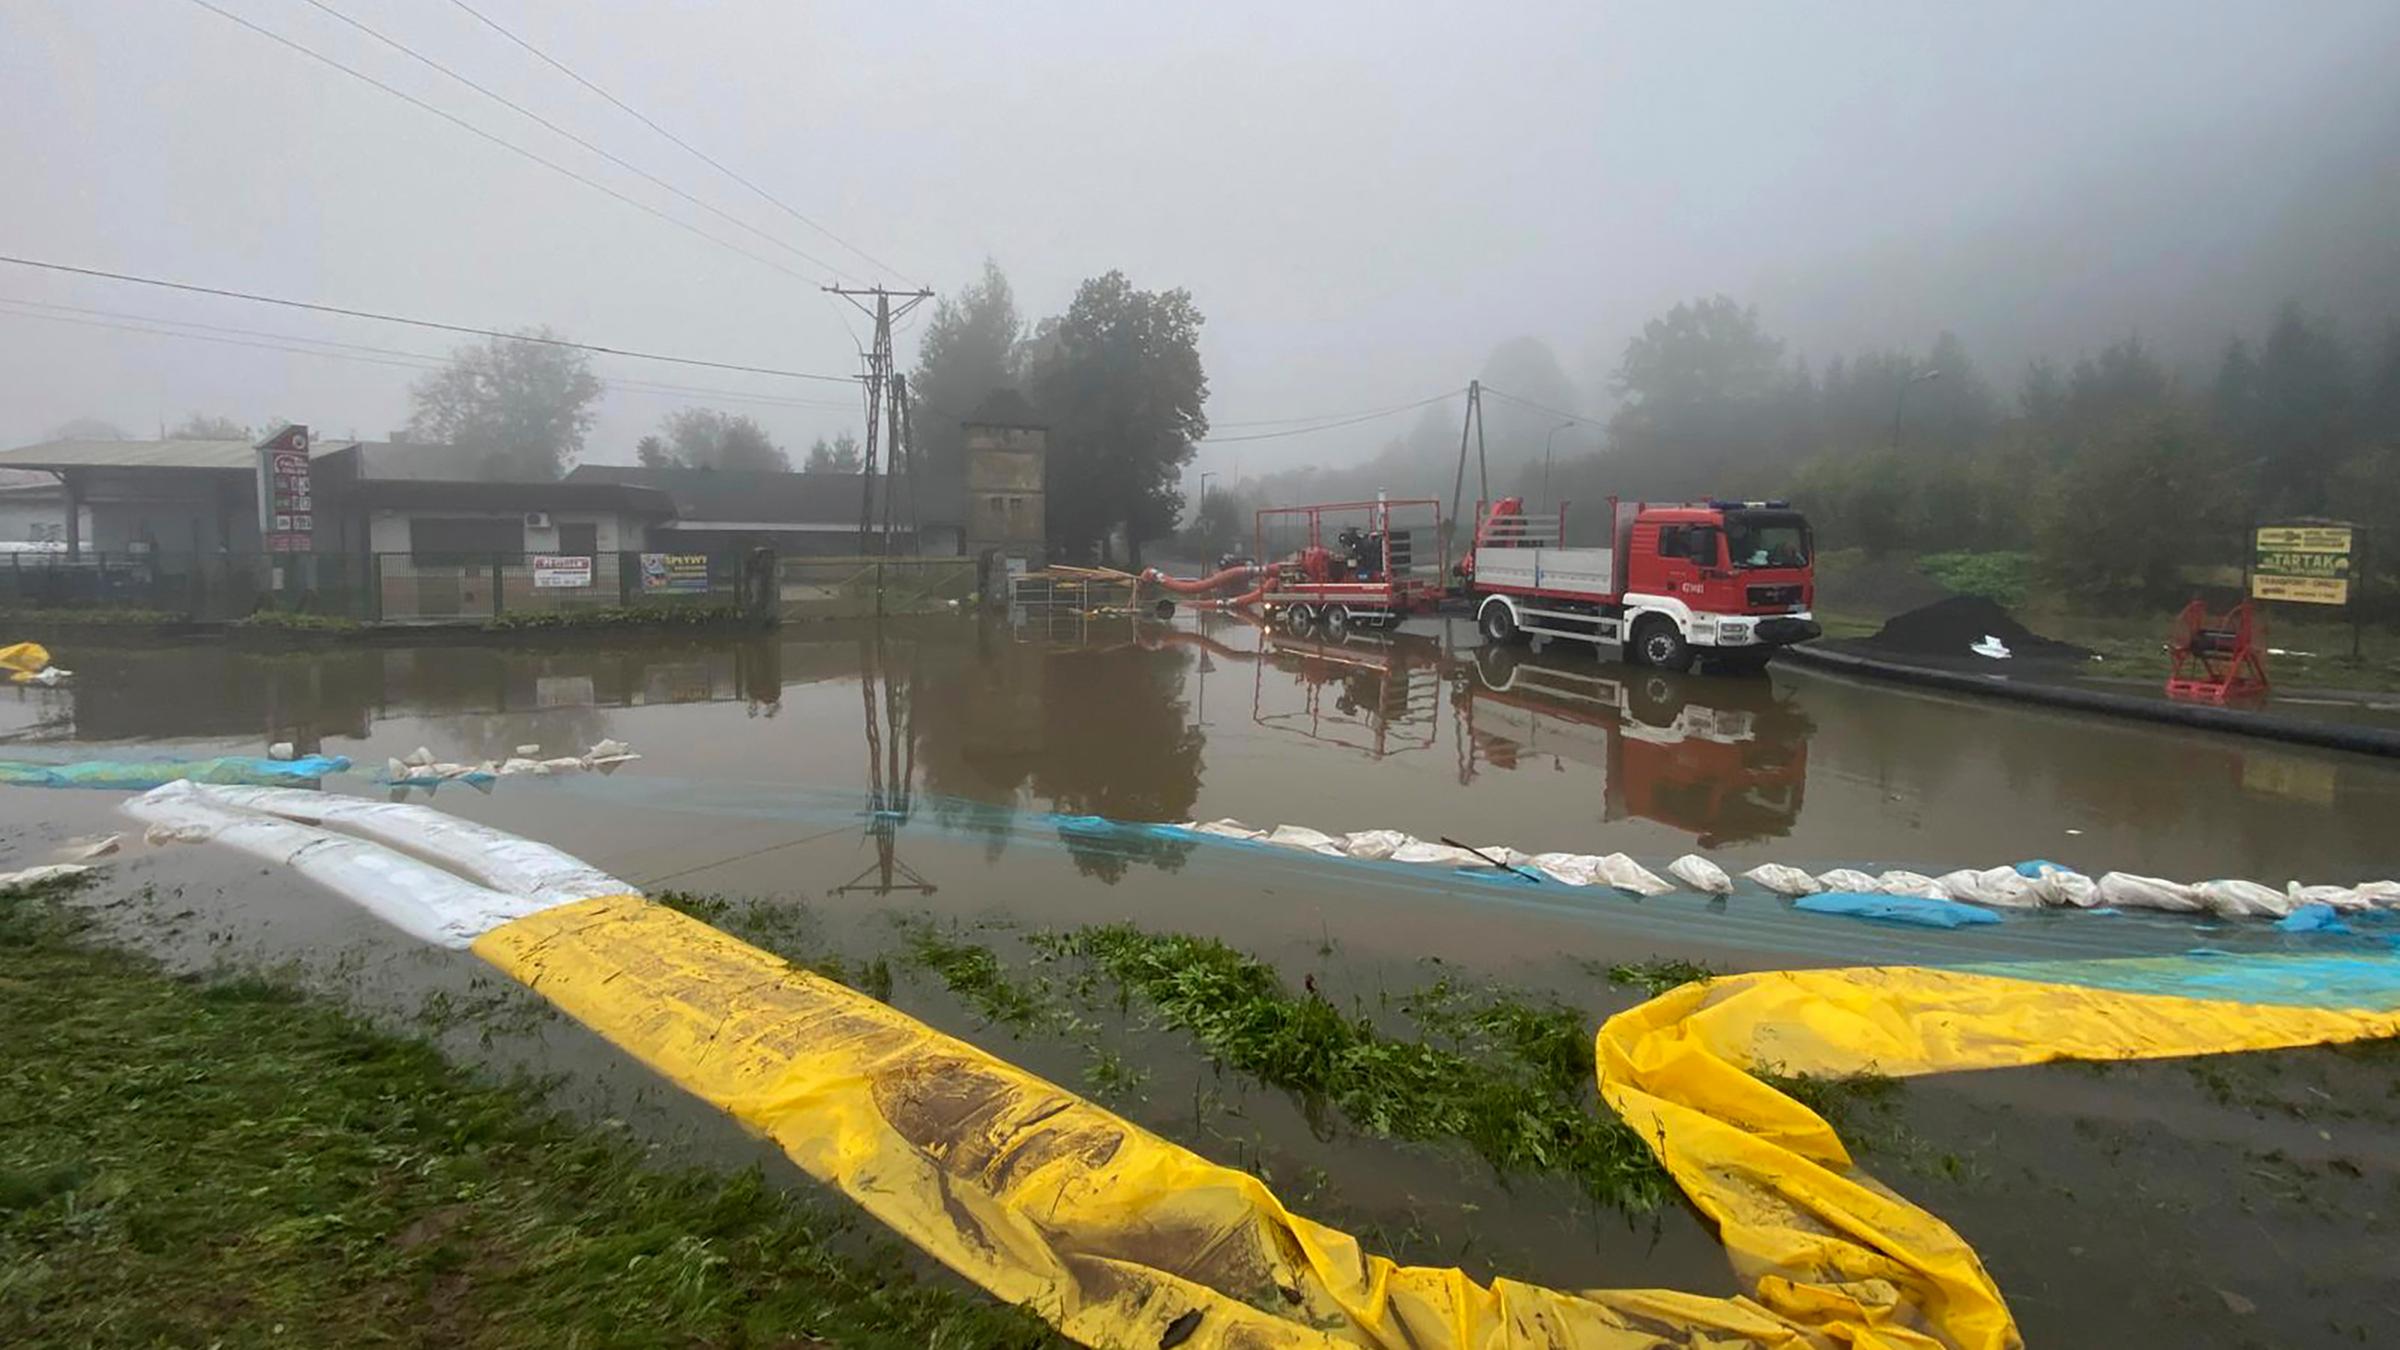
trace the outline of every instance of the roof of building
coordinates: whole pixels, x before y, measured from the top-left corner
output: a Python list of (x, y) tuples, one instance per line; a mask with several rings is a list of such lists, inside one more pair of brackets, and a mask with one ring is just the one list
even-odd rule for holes
[(414, 479), (365, 479), (350, 486), (345, 499), (373, 509), (410, 510), (558, 511), (563, 510), (619, 511), (665, 518), (675, 516), (675, 502), (664, 492), (635, 483), (571, 479), (545, 482), (502, 482)]
[[(0, 468), (39, 469), (88, 468), (146, 468), (255, 470), (255, 451), (250, 441), (189, 439), (135, 440), (64, 439), (0, 451)], [(312, 461), (352, 447), (355, 441), (318, 439), (310, 450)]]
[(703, 522), (722, 522), (848, 525), (855, 529), (861, 510), (861, 495), (868, 478), (861, 474), (742, 471), (614, 465), (582, 465), (569, 474), (566, 482), (619, 483), (660, 489), (673, 498), (678, 519), (696, 526)]
[(1017, 389), (1003, 386), (992, 389), (961, 421), (963, 425), (980, 425), (1028, 429), (1046, 429), (1050, 423)]

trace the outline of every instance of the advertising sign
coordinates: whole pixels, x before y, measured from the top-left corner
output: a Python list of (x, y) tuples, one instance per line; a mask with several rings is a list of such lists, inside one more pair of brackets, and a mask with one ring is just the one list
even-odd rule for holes
[(2353, 530), (2349, 525), (2329, 524), (2264, 525), (2256, 530), (2250, 594), (2260, 600), (2333, 605), (2347, 605), (2353, 559)]
[(260, 533), (265, 551), (283, 553), (312, 551), (315, 507), (310, 458), (310, 433), (305, 426), (288, 424), (256, 444)]
[(707, 555), (688, 554), (644, 553), (640, 555), (641, 588), (644, 593), (706, 593), (710, 586)]
[(536, 589), (590, 587), (593, 579), (593, 558), (583, 555), (536, 555), (531, 558), (533, 582)]

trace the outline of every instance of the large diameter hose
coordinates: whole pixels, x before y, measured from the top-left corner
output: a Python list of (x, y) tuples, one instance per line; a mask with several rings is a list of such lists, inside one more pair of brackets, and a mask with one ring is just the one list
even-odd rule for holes
[(1258, 569), (1246, 564), (1227, 567), (1207, 577), (1193, 579), (1170, 576), (1155, 569), (1145, 570), (1141, 575), (1141, 580), (1178, 594), (1191, 596), (1206, 595), (1228, 585), (1248, 581)]

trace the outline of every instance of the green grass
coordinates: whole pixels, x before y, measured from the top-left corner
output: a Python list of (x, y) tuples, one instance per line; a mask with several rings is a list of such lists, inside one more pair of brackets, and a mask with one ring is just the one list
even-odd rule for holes
[(2034, 589), (2035, 558), (2027, 552), (1996, 551), (1992, 552), (1948, 552), (1923, 555), (1916, 560), (1919, 571), (1955, 593), (1987, 598), (2012, 609), (2023, 604)]
[(111, 625), (143, 626), (178, 625), (188, 622), (187, 615), (167, 611), (96, 604), (49, 607), (17, 608), (0, 611), (0, 624), (36, 627)]
[(1672, 1184), (1642, 1139), (1598, 1103), (1593, 1082), (1592, 1027), (1578, 1010), (1492, 994), (1470, 996), (1445, 982), (1400, 1002), (1419, 1028), (1415, 1039), (1383, 1034), (1364, 1014), (1343, 1011), (1313, 990), (1290, 991), (1270, 966), (1212, 939), (1146, 932), (1120, 924), (1038, 936), (1033, 944), (1052, 959), (1087, 961), (1117, 985), (1125, 1001), (1140, 1000), (1162, 1024), (1190, 1033), (1213, 1060), (1338, 1111), (1362, 1133), (1399, 1140), (1461, 1140), (1502, 1173), (1552, 1173), (1573, 1177), (1594, 1200), (1633, 1214), (1655, 1210), (1675, 1193)]
[(15, 1346), (918, 1346), (975, 1347), (1061, 1344), (1029, 1314), (911, 1276), (897, 1249), (846, 1233), (848, 1221), (791, 1196), (757, 1173), (653, 1169), (638, 1143), (611, 1129), (582, 1129), (547, 1114), (527, 1087), (481, 1084), (419, 1040), (387, 1033), (269, 978), (209, 983), (169, 977), (144, 958), (88, 946), (78, 912), (47, 894), (0, 896), (0, 1270), (0, 1344)]
[(564, 609), (552, 611), (523, 611), (503, 614), (488, 621), (483, 628), (497, 632), (568, 630), (574, 631), (631, 630), (713, 626), (745, 622), (745, 617), (737, 604), (711, 601), (616, 607)]
[(239, 630), (332, 633), (351, 633), (365, 630), (369, 625), (361, 621), (343, 616), (280, 610), (260, 610), (235, 621), (232, 626)]
[(1588, 961), (1583, 963), (1588, 972), (1613, 984), (1640, 988), (1650, 995), (1655, 996), (1689, 983), (1708, 980), (1725, 972), (1707, 965), (1679, 958), (1654, 958), (1642, 961), (1607, 963)]

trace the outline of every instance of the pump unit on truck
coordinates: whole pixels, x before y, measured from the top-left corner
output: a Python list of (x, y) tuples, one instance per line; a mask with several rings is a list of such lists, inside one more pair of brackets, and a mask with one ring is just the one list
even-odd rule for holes
[(1478, 625), (1486, 641), (1506, 643), (1530, 633), (1617, 645), (1631, 663), (1682, 671), (1698, 660), (1720, 670), (1762, 669), (1778, 648), (1820, 635), (1813, 617), (1813, 540), (1805, 518), (1781, 501), (1720, 501), (1668, 505), (1607, 501), (1604, 546), (1565, 547), (1569, 513), (1563, 504), (1554, 517), (1527, 515), (1522, 498), (1510, 497), (1482, 508), (1474, 540), (1457, 568), (1475, 601)]

